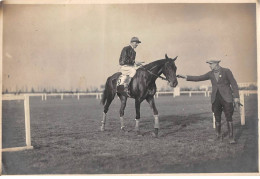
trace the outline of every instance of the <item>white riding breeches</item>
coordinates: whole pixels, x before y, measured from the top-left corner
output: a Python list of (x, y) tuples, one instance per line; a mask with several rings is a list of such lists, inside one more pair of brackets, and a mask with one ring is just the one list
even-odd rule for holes
[(124, 65), (122, 66), (121, 66), (119, 71), (121, 72), (123, 76), (129, 76), (131, 78), (135, 75), (136, 71), (136, 69), (139, 67), (134, 66), (130, 66)]
[(120, 79), (118, 85), (122, 85), (125, 84), (127, 77), (128, 76), (131, 78), (133, 78), (134, 74), (135, 76), (136, 71), (139, 67), (134, 66), (130, 66), (124, 65), (120, 67), (119, 72), (123, 73), (122, 74), (120, 77)]

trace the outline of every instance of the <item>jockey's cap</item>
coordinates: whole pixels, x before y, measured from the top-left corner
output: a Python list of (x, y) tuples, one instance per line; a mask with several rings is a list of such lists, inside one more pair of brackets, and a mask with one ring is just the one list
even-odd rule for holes
[(140, 42), (138, 37), (132, 37), (131, 40), (131, 42), (134, 42), (141, 43), (141, 40)]
[(208, 60), (210, 61), (206, 61), (206, 63), (213, 64), (214, 63), (218, 63), (222, 60)]

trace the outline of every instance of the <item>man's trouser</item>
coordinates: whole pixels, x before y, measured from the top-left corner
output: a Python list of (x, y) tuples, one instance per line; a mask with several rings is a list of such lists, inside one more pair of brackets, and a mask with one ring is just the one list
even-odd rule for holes
[(234, 110), (233, 103), (231, 102), (232, 103), (227, 102), (224, 100), (219, 92), (218, 90), (216, 96), (214, 103), (212, 105), (212, 110), (214, 113), (215, 118), (216, 130), (218, 138), (221, 137), (221, 115), (223, 110), (226, 118), (228, 130), (230, 141), (230, 143), (235, 143), (233, 135), (233, 126), (232, 117)]
[(227, 121), (233, 122), (232, 121), (232, 116), (234, 111), (233, 102), (229, 103), (224, 100), (218, 90), (216, 96), (214, 103), (212, 105), (212, 110), (214, 113), (215, 118), (216, 122), (221, 122), (221, 116), (223, 110), (225, 115)]

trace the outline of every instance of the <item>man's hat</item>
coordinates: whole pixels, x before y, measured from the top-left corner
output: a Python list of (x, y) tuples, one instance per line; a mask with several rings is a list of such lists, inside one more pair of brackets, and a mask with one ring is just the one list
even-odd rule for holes
[(222, 60), (208, 60), (210, 61), (206, 61), (206, 63), (213, 64), (214, 63), (218, 63)]
[(131, 42), (134, 42), (141, 43), (141, 40), (140, 42), (138, 37), (132, 37), (131, 40)]

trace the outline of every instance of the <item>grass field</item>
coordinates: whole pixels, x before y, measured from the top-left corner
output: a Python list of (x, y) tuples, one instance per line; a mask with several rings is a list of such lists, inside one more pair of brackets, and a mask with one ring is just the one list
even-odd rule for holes
[[(213, 142), (215, 134), (212, 124), (212, 118), (210, 98), (202, 95), (195, 95), (191, 97), (185, 96), (176, 97), (168, 96), (156, 98), (156, 104), (159, 112), (160, 124), (159, 139), (153, 138), (151, 134), (153, 130), (153, 118), (152, 111), (146, 102), (141, 103), (141, 116), (140, 129), (143, 136), (137, 136), (133, 130), (135, 123), (135, 112), (133, 99), (129, 99), (125, 111), (125, 121), (128, 133), (120, 131), (119, 112), (120, 101), (116, 98), (110, 107), (105, 132), (100, 132), (100, 128), (103, 108), (97, 99), (88, 97), (79, 99), (66, 96), (61, 102), (60, 98), (51, 97), (42, 102), (40, 97), (30, 97), (32, 145), (35, 149), (11, 153), (3, 152), (3, 174), (130, 174), (177, 173), (258, 172), (258, 139), (257, 106), (257, 95), (252, 95), (245, 97), (246, 125), (241, 127), (238, 111), (234, 113), (234, 127), (237, 144), (233, 145), (228, 144), (227, 136), (222, 142)], [(25, 146), (24, 122), (23, 101), (3, 101), (3, 148)], [(222, 119), (222, 131), (227, 133), (226, 120)]]

